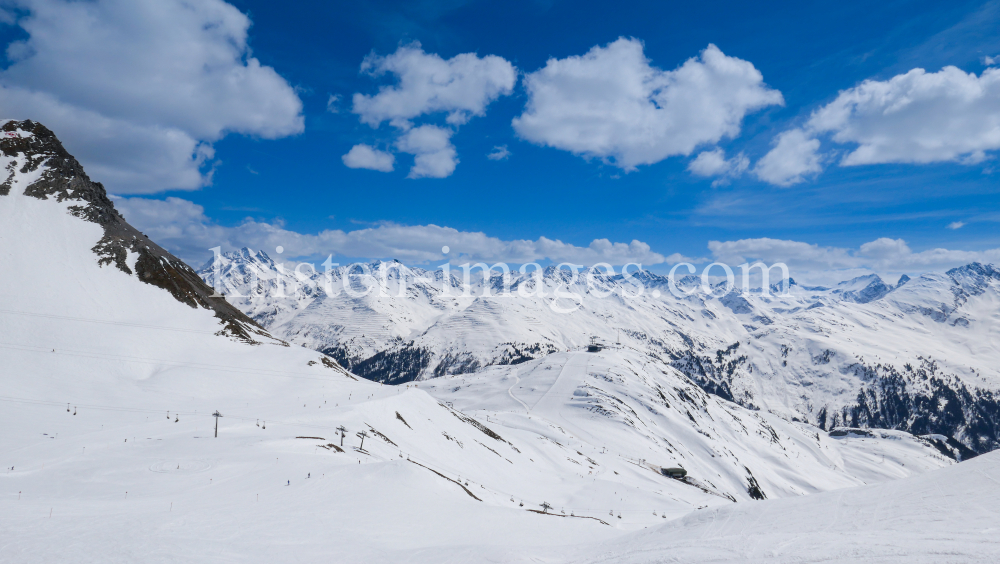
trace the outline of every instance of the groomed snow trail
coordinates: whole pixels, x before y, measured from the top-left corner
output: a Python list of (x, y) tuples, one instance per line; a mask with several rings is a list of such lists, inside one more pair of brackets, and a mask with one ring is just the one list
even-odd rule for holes
[(516, 397), (513, 393), (513, 389), (520, 384), (520, 379), (518, 375), (518, 371), (515, 367), (510, 374), (515, 378), (515, 383), (508, 389), (508, 393), (512, 399), (513, 399), (523, 406), (527, 414), (530, 414), (530, 409), (525, 402)]

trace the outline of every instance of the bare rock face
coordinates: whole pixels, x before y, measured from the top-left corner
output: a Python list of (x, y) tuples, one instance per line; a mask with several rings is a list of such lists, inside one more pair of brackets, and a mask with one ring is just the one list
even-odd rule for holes
[[(205, 284), (194, 270), (126, 222), (116, 210), (103, 185), (90, 179), (79, 162), (67, 152), (53, 132), (37, 121), (7, 121), (0, 128), (0, 153), (15, 160), (8, 165), (6, 177), (0, 185), (0, 196), (9, 196), (15, 174), (27, 174), (41, 170), (40, 177), (25, 188), (24, 195), (44, 200), (80, 202), (69, 207), (74, 216), (103, 226), (104, 236), (92, 249), (100, 266), (112, 266), (146, 283), (165, 289), (179, 301), (193, 308), (204, 308), (213, 310), (224, 326), (220, 333), (251, 343), (257, 342), (254, 337), (272, 338), (265, 330)], [(129, 252), (138, 254), (133, 273), (126, 260)]]

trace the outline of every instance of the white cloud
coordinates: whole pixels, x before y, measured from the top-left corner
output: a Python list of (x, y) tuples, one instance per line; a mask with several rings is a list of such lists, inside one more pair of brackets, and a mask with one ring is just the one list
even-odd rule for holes
[(793, 277), (820, 279), (827, 281), (840, 281), (858, 274), (873, 271), (886, 274), (919, 273), (942, 270), (974, 262), (1000, 263), (1000, 248), (981, 251), (965, 251), (937, 248), (915, 253), (903, 239), (880, 238), (861, 245), (858, 249), (824, 246), (795, 241), (763, 238), (723, 242), (710, 241), (708, 246), (716, 260), (732, 265), (760, 260), (768, 264), (783, 262), (789, 265)]
[(471, 232), (435, 225), (401, 225), (389, 223), (353, 231), (327, 230), (314, 234), (302, 234), (284, 229), (281, 224), (261, 222), (249, 219), (234, 227), (220, 226), (205, 215), (203, 207), (177, 197), (160, 200), (141, 198), (118, 198), (114, 203), (129, 222), (190, 264), (199, 266), (211, 257), (211, 247), (222, 246), (225, 251), (245, 246), (269, 251), (280, 245), (285, 249), (284, 256), (334, 256), (357, 258), (393, 258), (418, 263), (447, 260), (441, 253), (442, 246), (448, 245), (452, 251), (448, 258), (454, 262), (479, 261), (520, 263), (545, 260), (590, 265), (601, 261), (617, 265), (633, 261), (651, 266), (669, 260), (684, 260), (678, 254), (667, 258), (652, 251), (648, 244), (635, 240), (630, 243), (614, 243), (606, 239), (597, 239), (582, 247), (543, 237), (533, 240), (503, 240), (478, 232)]
[(708, 247), (715, 259), (726, 264), (736, 265), (757, 259), (769, 264), (777, 262), (795, 263), (810, 269), (826, 269), (853, 268), (858, 265), (847, 249), (820, 246), (803, 242), (765, 238), (757, 238), (722, 242), (710, 240)]
[(700, 176), (715, 176), (724, 174), (730, 169), (730, 165), (725, 158), (725, 152), (721, 149), (717, 148), (710, 151), (705, 151), (701, 153), (689, 163), (688, 170), (694, 174)]
[(858, 86), (841, 92), (835, 100), (814, 113), (807, 124), (815, 132), (831, 132), (834, 142), (856, 144), (857, 148), (847, 154), (840, 163), (845, 166), (887, 163), (927, 163), (949, 161), (976, 163), (986, 158), (985, 151), (1000, 149), (1000, 69), (988, 68), (979, 76), (950, 66), (932, 74), (918, 68), (885, 81), (867, 80)]
[(1000, 57), (983, 56), (983, 64), (987, 66), (992, 66), (1000, 62)]
[(448, 113), (448, 124), (463, 125), (472, 115), (483, 116), (489, 103), (512, 92), (517, 78), (517, 72), (511, 64), (501, 57), (490, 55), (480, 58), (474, 53), (463, 53), (446, 60), (433, 53), (425, 53), (418, 42), (398, 47), (395, 53), (382, 57), (371, 53), (361, 64), (361, 70), (375, 77), (393, 73), (399, 81), (396, 86), (383, 86), (376, 95), (354, 94), (354, 112), (360, 116), (363, 123), (376, 127), (385, 120), (404, 127), (406, 122), (421, 115), (442, 112)]
[(340, 112), (340, 108), (341, 96), (339, 95), (330, 94), (328, 98), (326, 109), (327, 109), (327, 112), (336, 114)]
[(804, 181), (806, 175), (817, 174), (822, 171), (821, 158), (819, 153), (820, 143), (817, 139), (811, 138), (804, 130), (796, 128), (781, 133), (776, 137), (773, 148), (754, 166), (754, 174), (763, 181), (780, 186), (789, 186)]
[[(779, 134), (775, 147), (755, 166), (755, 173), (764, 181), (783, 186), (802, 182), (807, 174), (821, 172), (818, 135), (829, 134), (832, 142), (856, 146), (839, 161), (841, 166), (899, 163), (922, 164), (944, 162), (976, 164), (990, 158), (987, 152), (1000, 149), (1000, 68), (989, 67), (978, 76), (950, 66), (933, 73), (917, 68), (884, 81), (866, 80), (857, 86), (840, 92), (835, 100), (815, 111), (804, 126)], [(992, 66), (997, 59), (985, 56), (984, 63)]]
[(956, 221), (951, 223), (947, 226), (949, 230), (950, 229), (955, 230), (962, 228), (967, 224), (964, 222), (960, 221)]
[(492, 151), (486, 155), (488, 159), (496, 161), (507, 160), (511, 154), (506, 144), (501, 146), (494, 146)]
[(427, 124), (415, 128), (413, 119), (430, 114), (446, 113), (445, 123), (455, 128), (465, 123), (473, 116), (483, 116), (489, 103), (512, 92), (517, 79), (517, 72), (513, 65), (501, 57), (490, 55), (480, 58), (474, 53), (465, 53), (446, 60), (435, 54), (425, 53), (418, 42), (399, 47), (395, 53), (385, 56), (371, 54), (362, 62), (361, 71), (377, 78), (391, 73), (397, 80), (397, 84), (382, 86), (376, 95), (357, 93), (353, 95), (353, 110), (363, 122), (374, 128), (387, 121), (401, 132), (395, 144), (400, 151), (416, 155), (408, 178), (444, 178), (452, 174), (458, 162), (457, 152), (449, 140), (454, 130)]
[(910, 248), (903, 239), (894, 239), (883, 237), (861, 245), (857, 254), (862, 257), (878, 260), (893, 260), (902, 257), (907, 257), (912, 256), (912, 252)]
[(720, 147), (715, 149), (702, 152), (688, 164), (688, 170), (694, 175), (707, 177), (716, 176), (721, 177), (713, 182), (713, 186), (729, 183), (729, 179), (741, 176), (749, 168), (749, 159), (742, 153), (730, 159), (725, 159), (725, 153)]
[[(162, 200), (135, 197), (115, 199), (115, 204), (129, 222), (190, 264), (199, 266), (211, 257), (211, 247), (222, 246), (225, 251), (245, 247), (269, 250), (281, 245), (287, 257), (332, 255), (355, 259), (394, 258), (414, 264), (448, 260), (458, 264), (469, 261), (522, 263), (536, 261), (569, 262), (586, 265), (603, 262), (619, 265), (633, 261), (648, 266), (681, 262), (703, 263), (709, 261), (675, 254), (665, 257), (640, 241), (614, 243), (606, 239), (596, 239), (586, 246), (578, 246), (543, 237), (533, 240), (504, 240), (478, 232), (463, 231), (436, 225), (403, 225), (388, 223), (352, 231), (325, 230), (315, 234), (304, 234), (285, 229), (280, 222), (270, 223), (248, 219), (233, 227), (220, 226), (206, 216), (202, 207), (189, 201), (173, 197)], [(939, 248), (915, 252), (901, 239), (879, 238), (854, 249), (811, 244), (797, 241), (761, 238), (721, 242), (710, 240), (708, 247), (714, 260), (734, 266), (759, 259), (768, 264), (783, 262), (789, 265), (792, 276), (801, 282), (833, 283), (874, 271), (885, 275), (912, 274), (943, 270), (973, 262), (1000, 263), (1000, 249), (965, 251)], [(453, 251), (446, 259), (440, 252), (445, 244)]]
[(397, 146), (400, 151), (415, 155), (414, 164), (409, 173), (407, 178), (443, 178), (451, 175), (454, 171), (458, 162), (456, 151), (450, 140), (453, 130), (431, 125), (423, 125), (411, 129), (402, 135), (397, 141)]
[(94, 177), (117, 193), (148, 193), (168, 189), (195, 189), (211, 181), (205, 166), (214, 156), (210, 144), (231, 132), (273, 139), (302, 132), (301, 101), (283, 78), (251, 56), (247, 44), (248, 17), (221, 0), (192, 3), (179, 0), (102, 0), (91, 2), (60, 0), (21, 0), (14, 3), (28, 14), (16, 21), (29, 38), (8, 44), (7, 53), (12, 65), (0, 73), (0, 102), (6, 118), (34, 119), (51, 128)]
[(447, 60), (442, 59), (439, 55), (425, 53), (418, 42), (399, 47), (395, 53), (384, 57), (372, 54), (366, 57), (361, 66), (362, 71), (377, 77), (387, 74), (394, 74), (398, 80), (398, 85), (381, 87), (378, 94), (372, 96), (356, 93), (353, 98), (354, 113), (358, 113), (362, 122), (377, 128), (384, 120), (405, 127), (407, 122), (421, 115), (442, 112), (448, 113), (448, 124), (461, 125), (473, 115), (483, 116), (487, 105), (501, 96), (511, 93), (517, 77), (516, 69), (506, 60), (493, 54), (479, 58), (475, 53), (464, 53)]
[(549, 60), (544, 68), (527, 75), (524, 79), (529, 98), (524, 113), (513, 120), (513, 126), (521, 137), (532, 142), (568, 151), (587, 158), (599, 158), (630, 171), (639, 165), (656, 163), (672, 155), (688, 155), (698, 146), (738, 135), (745, 114), (767, 106), (784, 104), (780, 92), (767, 87), (760, 72), (749, 62), (724, 55), (715, 45), (710, 45), (697, 57), (690, 59), (675, 70), (663, 71), (650, 65), (639, 40), (621, 38), (604, 47), (596, 46), (584, 55)]
[(371, 146), (364, 144), (359, 144), (352, 147), (348, 153), (342, 156), (342, 160), (347, 167), (352, 168), (357, 168), (374, 170), (384, 172), (390, 172), (394, 170), (394, 165), (395, 157), (390, 153), (378, 150)]

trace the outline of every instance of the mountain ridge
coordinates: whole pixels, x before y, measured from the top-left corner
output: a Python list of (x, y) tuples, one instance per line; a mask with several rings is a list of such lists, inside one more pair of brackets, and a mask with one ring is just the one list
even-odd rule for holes
[[(194, 308), (200, 307), (213, 310), (229, 335), (254, 343), (254, 337), (269, 337), (261, 326), (227, 302), (204, 283), (194, 270), (133, 227), (118, 213), (102, 184), (91, 180), (76, 159), (66, 151), (53, 132), (38, 122), (9, 120), (0, 125), (0, 153), (10, 159), (6, 166), (9, 175), (0, 186), (0, 196), (9, 196), (15, 172), (37, 177), (25, 187), (23, 194), (42, 200), (53, 198), (58, 202), (75, 201), (80, 203), (69, 208), (73, 215), (101, 226), (105, 235), (92, 249), (102, 266), (111, 265), (129, 275), (135, 274), (143, 282), (165, 289), (177, 300)], [(128, 259), (130, 253), (137, 256), (130, 267)]]
[[(788, 296), (765, 296), (753, 289), (708, 296), (698, 293), (676, 299), (669, 293), (667, 277), (640, 270), (628, 282), (621, 276), (594, 276), (587, 286), (582, 274), (572, 286), (568, 271), (543, 270), (540, 283), (550, 290), (575, 291), (582, 299), (561, 300), (573, 312), (560, 315), (552, 310), (553, 301), (519, 295), (522, 284), (529, 295), (536, 281), (515, 271), (507, 278), (511, 296), (484, 297), (483, 290), (498, 292), (502, 274), (474, 277), (467, 295), (444, 291), (443, 272), (406, 268), (378, 261), (299, 277), (265, 264), (241, 264), (237, 253), (227, 253), (217, 281), (211, 267), (198, 271), (208, 283), (230, 287), (232, 303), (286, 339), (326, 353), (364, 377), (394, 383), (476, 372), (491, 366), (509, 365), (584, 346), (595, 333), (610, 341), (620, 340), (681, 371), (704, 390), (753, 409), (765, 409), (829, 429), (842, 425), (888, 427), (949, 436), (978, 453), (1000, 447), (1000, 376), (995, 367), (1000, 355), (990, 346), (970, 355), (963, 344), (975, 331), (995, 332), (993, 320), (1000, 314), (1000, 272), (994, 266), (973, 263), (941, 273), (930, 273), (889, 285), (876, 275), (855, 278), (831, 288), (803, 287), (786, 280), (775, 285)], [(699, 288), (701, 279), (689, 275), (676, 282), (683, 293)], [(941, 401), (960, 411), (947, 416), (932, 413)], [(452, 269), (449, 289), (463, 289), (458, 273)], [(393, 267), (383, 282), (376, 271), (382, 263)], [(347, 294), (347, 288), (373, 290), (363, 296)], [(632, 281), (642, 281), (643, 292), (638, 297)], [(977, 311), (970, 302), (985, 301)], [(278, 286), (289, 291), (277, 297)]]

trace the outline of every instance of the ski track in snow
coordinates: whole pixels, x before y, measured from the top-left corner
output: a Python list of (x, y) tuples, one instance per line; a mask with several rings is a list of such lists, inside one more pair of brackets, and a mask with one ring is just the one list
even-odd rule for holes
[(527, 405), (513, 394), (513, 389), (520, 384), (520, 379), (518, 375), (518, 371), (515, 367), (511, 372), (511, 375), (515, 378), (515, 383), (508, 389), (508, 393), (510, 397), (522, 405), (525, 410), (526, 414), (530, 414), (530, 410)]

